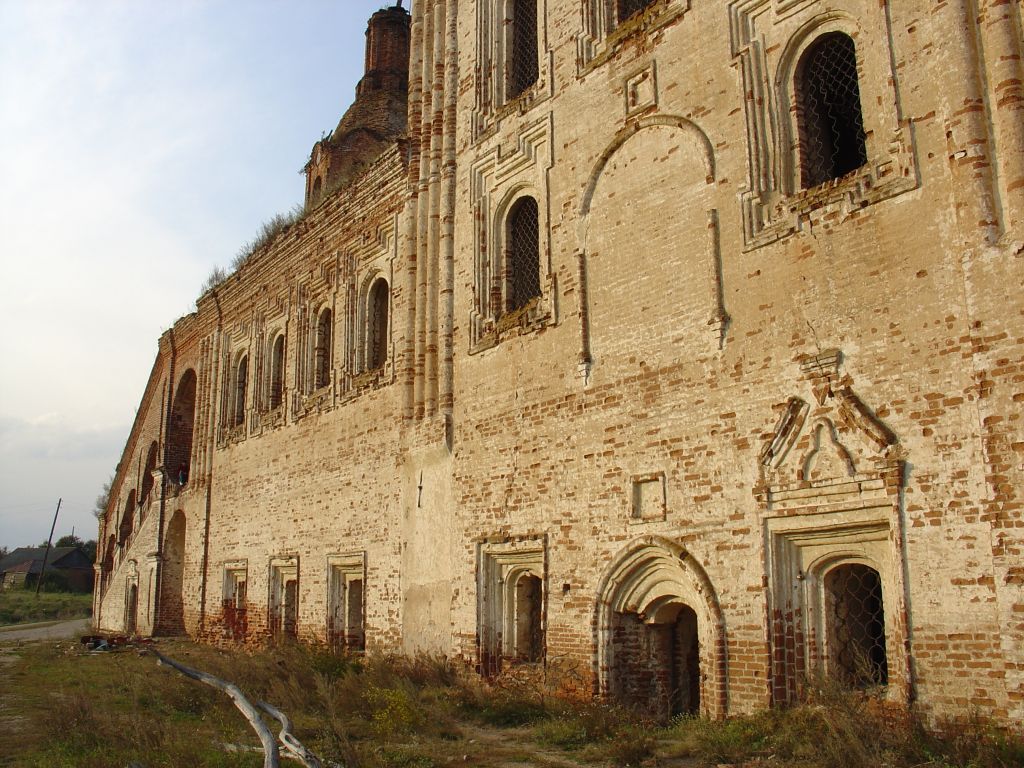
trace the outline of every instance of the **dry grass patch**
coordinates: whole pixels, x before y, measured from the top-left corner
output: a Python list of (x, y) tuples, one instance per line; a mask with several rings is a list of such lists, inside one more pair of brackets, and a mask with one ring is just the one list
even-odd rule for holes
[[(430, 768), (453, 765), (504, 768), (595, 766), (697, 767), (722, 765), (875, 768), (1007, 768), (1024, 765), (1024, 741), (977, 718), (949, 725), (941, 735), (927, 731), (917, 719), (870, 696), (841, 693), (824, 694), (802, 706), (717, 722), (684, 717), (664, 727), (621, 708), (592, 703), (571, 703), (540, 692), (490, 685), (446, 660), (427, 658), (346, 659), (315, 649), (291, 645), (250, 654), (175, 641), (159, 643), (162, 654), (235, 683), (252, 699), (269, 701), (292, 717), (296, 737), (323, 759), (352, 768)], [(108, 654), (87, 654), (75, 643), (42, 643), (21, 648), (16, 663), (0, 670), (0, 693), (5, 715), (15, 709), (22, 719), (17, 729), (0, 728), (0, 765), (34, 768), (106, 768), (137, 763), (148, 768), (190, 766), (241, 768), (263, 764), (260, 753), (227, 751), (225, 745), (258, 746), (256, 737), (225, 695), (156, 664), (153, 657), (134, 649)]]

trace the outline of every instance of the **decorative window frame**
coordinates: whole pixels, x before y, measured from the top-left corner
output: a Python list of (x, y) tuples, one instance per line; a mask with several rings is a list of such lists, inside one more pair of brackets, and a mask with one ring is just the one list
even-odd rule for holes
[[(258, 390), (258, 386), (254, 384), (254, 359), (252, 346), (248, 337), (248, 324), (244, 325), (236, 335), (244, 341), (237, 348), (233, 348), (229, 337), (222, 352), (222, 378), (220, 412), (218, 435), (218, 447), (222, 448), (245, 440), (249, 433), (249, 421), (253, 420), (258, 409), (254, 407), (250, 392)], [(237, 383), (238, 367), (243, 356), (248, 358), (244, 409), (241, 423), (235, 423), (235, 416), (237, 401)]]
[(889, 671), (887, 687), (893, 697), (905, 701), (909, 690), (909, 659), (902, 653), (905, 621), (901, 614), (903, 582), (891, 520), (893, 512), (891, 506), (870, 504), (836, 512), (825, 512), (813, 501), (803, 514), (765, 519), (770, 613), (774, 618), (772, 624), (773, 645), (778, 651), (772, 690), (777, 703), (798, 698), (806, 679), (829, 674), (828, 661), (829, 656), (825, 590), (825, 578), (836, 567), (853, 563), (868, 565), (879, 574), (882, 586), (887, 660)]
[[(292, 415), (295, 420), (311, 413), (327, 411), (334, 408), (339, 360), (338, 350), (339, 336), (339, 313), (332, 279), (328, 279), (328, 287), (316, 299), (300, 303), (297, 321), (299, 333), (295, 379), (297, 385), (292, 397)], [(318, 387), (316, 366), (317, 338), (320, 318), (325, 310), (331, 311), (331, 335), (329, 349), (330, 358), (327, 374), (327, 382)]]
[[(393, 382), (395, 374), (394, 363), (396, 355), (394, 339), (394, 299), (393, 264), (389, 258), (383, 268), (375, 266), (365, 273), (356, 292), (354, 333), (352, 340), (350, 360), (353, 373), (348, 383), (350, 390), (360, 391), (379, 387)], [(372, 289), (380, 281), (384, 281), (388, 288), (388, 298), (386, 338), (386, 356), (383, 364), (370, 370), (366, 361), (369, 350), (370, 316), (370, 302)]]
[[(557, 322), (557, 286), (551, 258), (548, 173), (553, 164), (551, 114), (523, 128), (517, 135), (515, 147), (495, 147), (478, 158), (471, 168), (470, 190), (474, 215), (474, 268), (473, 301), (469, 321), (469, 354), (475, 354), (495, 346), (504, 340), (535, 331)], [(505, 313), (505, 288), (502, 282), (505, 255), (506, 219), (515, 203), (524, 196), (533, 196), (538, 206), (538, 240), (541, 295), (517, 311)]]
[[(364, 551), (327, 555), (327, 610), (325, 631), (328, 645), (335, 648), (342, 648), (349, 652), (363, 652), (365, 648), (366, 620), (367, 570), (367, 557)], [(362, 635), (362, 640), (354, 645), (349, 642), (352, 629), (349, 623), (349, 585), (354, 581), (360, 581), (362, 585), (361, 621), (359, 631)], [(332, 616), (333, 608), (340, 603), (344, 628), (340, 631)]]
[[(222, 593), (221, 600), (225, 637), (241, 640), (245, 638), (247, 633), (248, 585), (248, 560), (227, 561), (223, 565)], [(244, 595), (239, 606), (239, 583), (246, 585)]]
[(800, 369), (813, 397), (807, 400), (794, 396), (776, 409), (779, 414), (773, 434), (763, 445), (759, 465), (760, 479), (754, 490), (763, 529), (772, 658), (771, 688), (774, 704), (799, 701), (808, 676), (825, 671), (827, 656), (823, 594), (824, 576), (836, 565), (862, 562), (879, 572), (883, 593), (888, 674), (887, 697), (906, 703), (914, 697), (909, 648), (909, 599), (905, 584), (905, 535), (903, 527), (905, 452), (896, 437), (853, 392), (851, 378), (841, 374), (842, 353), (836, 349), (800, 358)]
[(513, 99), (506, 100), (507, 72), (506, 62), (512, 45), (512, 25), (509, 7), (515, 0), (483, 0), (477, 3), (476, 104), (472, 114), (472, 136), (475, 143), (494, 134), (505, 119), (511, 115), (522, 115), (553, 95), (553, 53), (547, 30), (548, 0), (537, 0), (537, 13), (538, 77), (535, 83)]
[[(262, 369), (260, 380), (260, 394), (254, 427), (262, 431), (279, 427), (285, 423), (285, 406), (289, 392), (287, 377), (289, 348), (287, 326), (287, 322), (283, 320), (272, 325), (271, 330), (263, 335), (264, 345), (260, 361)], [(280, 375), (281, 390), (278, 403), (273, 405), (274, 367), (275, 347), (280, 338), (283, 348)]]
[[(840, 10), (823, 10), (819, 0), (730, 0), (728, 7), (733, 56), (743, 79), (748, 139), (749, 186), (741, 196), (745, 251), (753, 250), (820, 224), (838, 210), (840, 222), (865, 207), (916, 189), (920, 183), (910, 121), (903, 116), (899, 82), (892, 45), (893, 37), (889, 5), (858, 0), (864, 11), (856, 14)], [(805, 50), (822, 35), (832, 32), (843, 32), (855, 40), (868, 163), (856, 171), (809, 189), (801, 189), (799, 134), (797, 119), (796, 68)]]
[[(541, 636), (546, 636), (548, 594), (547, 537), (528, 538), (478, 543), (478, 648), (480, 672), (486, 675), (494, 675), (500, 672), (504, 661), (516, 659), (516, 587), (520, 577), (528, 573), (537, 576), (541, 582)], [(541, 642), (541, 661), (546, 655), (546, 641)]]
[[(298, 555), (280, 555), (271, 557), (268, 564), (267, 599), (267, 608), (268, 630), (271, 635), (284, 635), (283, 629), (284, 615), (284, 597), (285, 585), (292, 575), (296, 583), (296, 636), (298, 635), (301, 580)], [(277, 626), (279, 619), (282, 625), (279, 633)]]
[(650, 35), (682, 18), (691, 9), (691, 0), (656, 0), (647, 9), (619, 25), (616, 18), (616, 0), (584, 0), (582, 16), (583, 28), (577, 39), (577, 73), (581, 76), (610, 60), (630, 41)]

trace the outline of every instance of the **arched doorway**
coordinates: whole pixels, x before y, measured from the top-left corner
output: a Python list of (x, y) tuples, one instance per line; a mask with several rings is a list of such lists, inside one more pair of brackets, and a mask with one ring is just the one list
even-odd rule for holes
[(715, 593), (705, 571), (683, 547), (661, 537), (642, 537), (617, 556), (600, 583), (596, 622), (599, 691), (609, 698), (663, 720), (679, 714), (725, 715), (725, 626)]
[(159, 620), (158, 633), (166, 635), (180, 635), (185, 634), (183, 588), (186, 563), (186, 519), (183, 511), (179, 510), (173, 514), (168, 525), (164, 540), (161, 585), (161, 597), (159, 607)]

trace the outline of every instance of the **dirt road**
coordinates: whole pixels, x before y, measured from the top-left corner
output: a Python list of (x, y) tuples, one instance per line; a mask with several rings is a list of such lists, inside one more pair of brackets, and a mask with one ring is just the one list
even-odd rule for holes
[(0, 628), (0, 646), (7, 643), (40, 640), (65, 639), (88, 633), (91, 619), (86, 618), (57, 622), (48, 622)]

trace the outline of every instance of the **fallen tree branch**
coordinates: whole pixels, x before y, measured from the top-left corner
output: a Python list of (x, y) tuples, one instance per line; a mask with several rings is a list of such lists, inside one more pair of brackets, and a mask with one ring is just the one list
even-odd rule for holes
[[(159, 664), (169, 666), (187, 677), (207, 684), (227, 694), (248, 721), (259, 737), (264, 750), (264, 768), (280, 768), (280, 756), (277, 743), (269, 728), (261, 717), (258, 710), (245, 696), (237, 686), (207, 673), (192, 669), (164, 656), (154, 649), (146, 649), (157, 657)], [(304, 750), (301, 744), (295, 743)], [(287, 729), (290, 731), (290, 722)]]
[(257, 702), (257, 706), (276, 720), (281, 724), (281, 730), (279, 734), (279, 739), (290, 757), (302, 763), (305, 768), (323, 768), (321, 761), (298, 741), (296, 737), (291, 733), (292, 723), (286, 714), (270, 704), (262, 702)]

